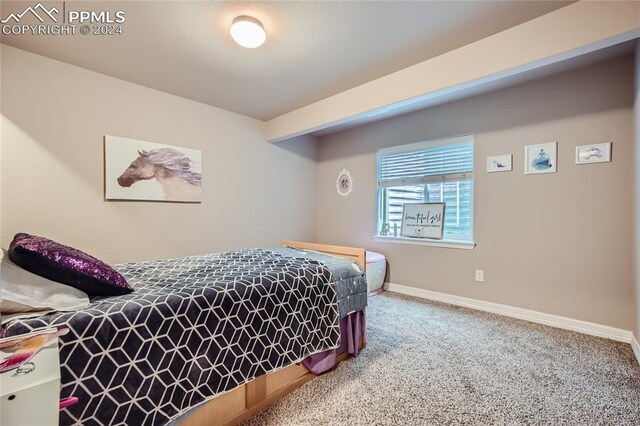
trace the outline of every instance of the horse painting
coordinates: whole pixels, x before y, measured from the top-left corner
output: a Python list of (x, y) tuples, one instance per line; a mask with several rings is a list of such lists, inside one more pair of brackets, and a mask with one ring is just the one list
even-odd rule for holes
[(199, 202), (201, 198), (201, 174), (191, 170), (192, 160), (182, 153), (174, 149), (165, 147), (148, 151), (138, 151), (138, 156), (130, 165), (117, 179), (119, 185), (126, 188), (130, 187), (140, 180), (156, 179), (162, 185), (166, 201), (184, 201)]

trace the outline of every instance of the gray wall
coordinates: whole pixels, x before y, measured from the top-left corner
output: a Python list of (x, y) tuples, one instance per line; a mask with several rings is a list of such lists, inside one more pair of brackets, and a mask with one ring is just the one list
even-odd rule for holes
[[(357, 246), (381, 252), (387, 256), (390, 268), (387, 282), (505, 304), (631, 330), (635, 321), (632, 272), (633, 216), (633, 58), (629, 55), (529, 83), (321, 137), (318, 144), (318, 209), (317, 233), (319, 242)], [(413, 245), (374, 243), (376, 189), (375, 156), (377, 148), (465, 134), (475, 134), (474, 235), (477, 246), (473, 251)], [(558, 141), (559, 160), (557, 174), (523, 175), (524, 145)], [(613, 141), (613, 161), (609, 163), (575, 166), (575, 145)], [(513, 153), (514, 171), (505, 173), (486, 174), (486, 156)], [(342, 168), (350, 169), (354, 179), (354, 192), (347, 198), (340, 197), (335, 191), (335, 179)], [(474, 283), (475, 268), (485, 270), (485, 283)]]
[[(242, 247), (273, 246), (281, 239), (315, 240), (316, 148), (312, 138), (276, 145), (263, 141), (260, 121), (99, 74), (3, 45), (1, 71), (2, 96), (1, 111), (1, 189), (2, 207), (0, 245), (6, 249), (16, 231), (40, 234), (83, 249), (111, 263), (181, 256)], [(103, 200), (103, 137), (107, 134), (200, 149), (203, 154), (203, 204), (144, 202), (108, 202)]]

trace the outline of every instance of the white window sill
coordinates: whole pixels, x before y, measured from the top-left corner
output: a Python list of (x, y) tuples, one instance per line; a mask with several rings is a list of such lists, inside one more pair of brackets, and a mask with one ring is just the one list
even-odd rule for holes
[(471, 250), (475, 248), (475, 243), (468, 241), (442, 240), (424, 239), (405, 237), (381, 236), (373, 236), (376, 242), (386, 243), (407, 244), (430, 246), (455, 249), (460, 249)]

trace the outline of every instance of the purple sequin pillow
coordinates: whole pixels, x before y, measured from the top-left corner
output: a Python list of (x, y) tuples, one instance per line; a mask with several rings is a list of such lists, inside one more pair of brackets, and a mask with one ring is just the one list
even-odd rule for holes
[(133, 289), (122, 275), (105, 263), (88, 254), (74, 248), (63, 245), (49, 239), (24, 233), (17, 233), (9, 247), (8, 253), (10, 260), (24, 269), (38, 275), (76, 288), (86, 293), (90, 296), (110, 296), (131, 293)]

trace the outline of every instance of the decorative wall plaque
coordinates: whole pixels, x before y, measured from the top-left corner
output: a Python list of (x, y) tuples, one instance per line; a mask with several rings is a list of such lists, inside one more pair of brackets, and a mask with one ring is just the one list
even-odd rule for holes
[(337, 178), (336, 185), (337, 191), (341, 196), (346, 197), (352, 192), (353, 188), (353, 179), (350, 172), (346, 169), (342, 169), (339, 173)]

